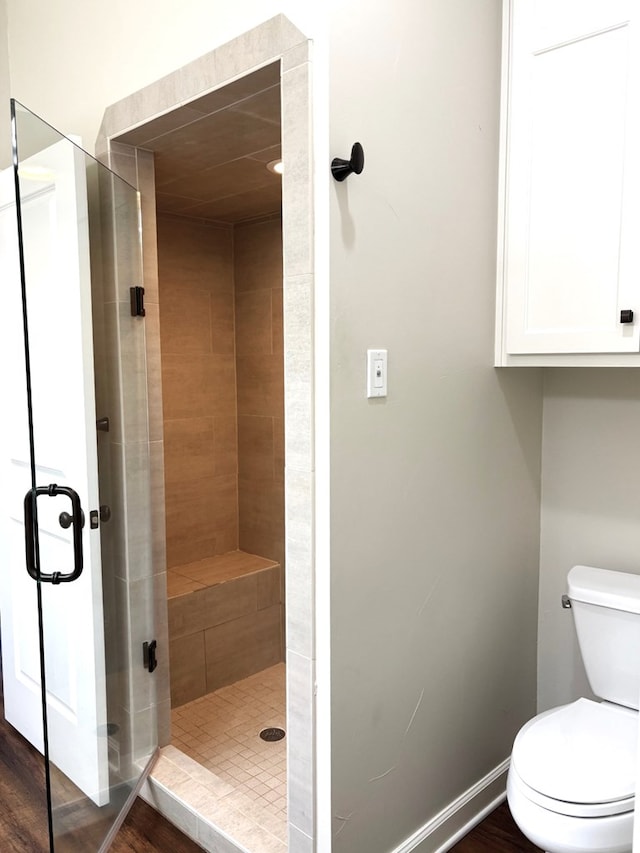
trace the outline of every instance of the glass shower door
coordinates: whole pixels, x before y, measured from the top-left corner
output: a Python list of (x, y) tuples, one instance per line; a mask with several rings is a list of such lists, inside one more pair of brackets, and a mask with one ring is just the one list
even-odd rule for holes
[[(139, 197), (134, 189), (17, 102), (12, 102), (15, 182), (19, 241), (20, 280), (9, 286), (22, 288), (27, 381), (28, 441), (17, 435), (10, 454), (16, 482), (30, 481), (23, 497), (23, 518), (12, 520), (10, 584), (2, 603), (3, 635), (6, 618), (12, 627), (8, 652), (3, 639), (3, 674), (6, 718), (45, 755), (51, 850), (106, 850), (135, 796), (157, 746), (153, 637), (153, 572), (151, 562), (144, 320), (132, 314), (131, 288), (141, 285)], [(26, 404), (16, 391), (15, 407)]]

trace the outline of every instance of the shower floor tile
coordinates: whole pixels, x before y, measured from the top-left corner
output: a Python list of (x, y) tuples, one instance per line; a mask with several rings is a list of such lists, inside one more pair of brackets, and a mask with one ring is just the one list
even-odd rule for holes
[(285, 728), (285, 663), (280, 663), (233, 684), (229, 685), (172, 710), (172, 745), (186, 754), (234, 788), (234, 792), (224, 797), (241, 811), (249, 812), (256, 822), (285, 843), (287, 839), (286, 786), (286, 738), (275, 742), (264, 741), (259, 736), (260, 730), (270, 727)]

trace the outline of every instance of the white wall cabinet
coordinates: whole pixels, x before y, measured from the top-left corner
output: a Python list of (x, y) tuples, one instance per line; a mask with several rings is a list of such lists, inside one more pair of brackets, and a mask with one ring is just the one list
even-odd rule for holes
[(636, 0), (504, 0), (501, 160), (496, 355), (496, 365), (640, 365), (640, 40), (635, 30), (640, 24)]

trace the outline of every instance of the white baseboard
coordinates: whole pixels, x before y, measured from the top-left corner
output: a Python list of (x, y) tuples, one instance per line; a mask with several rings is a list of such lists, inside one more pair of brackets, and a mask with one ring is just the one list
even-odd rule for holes
[(445, 853), (487, 815), (503, 801), (506, 795), (506, 775), (509, 767), (510, 759), (509, 757), (425, 824), (390, 853)]

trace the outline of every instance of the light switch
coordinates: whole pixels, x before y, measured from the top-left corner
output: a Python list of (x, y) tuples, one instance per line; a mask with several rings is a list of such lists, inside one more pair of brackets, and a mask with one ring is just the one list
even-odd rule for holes
[(373, 349), (367, 350), (367, 398), (387, 397), (387, 350)]
[(383, 382), (383, 359), (374, 359), (374, 388), (382, 388), (384, 383)]

